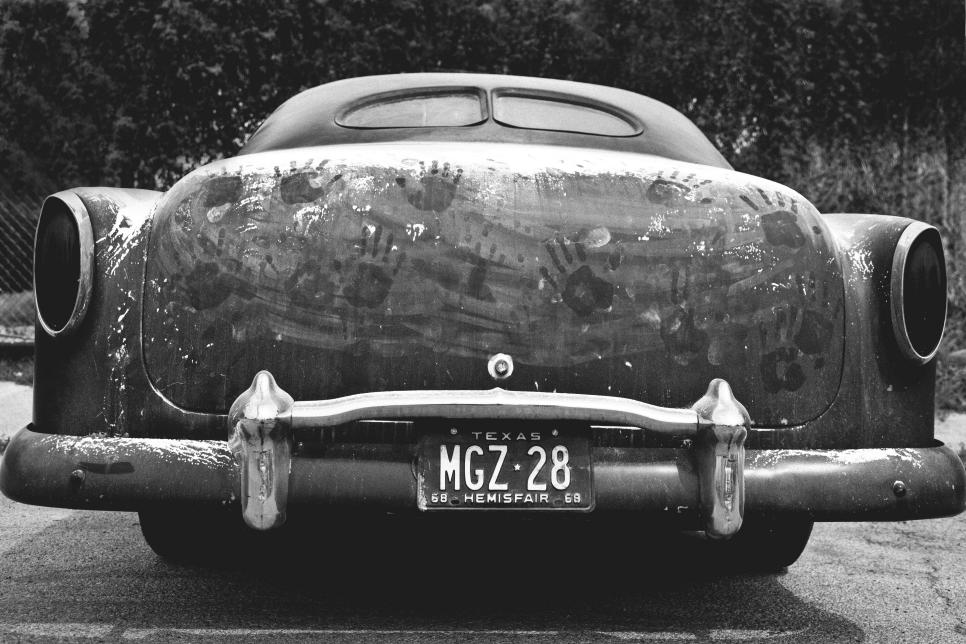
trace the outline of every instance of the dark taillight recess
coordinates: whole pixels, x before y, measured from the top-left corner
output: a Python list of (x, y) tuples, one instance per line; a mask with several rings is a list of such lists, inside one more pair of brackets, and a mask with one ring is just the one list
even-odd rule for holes
[(84, 319), (91, 295), (93, 259), (93, 233), (88, 213), (82, 201), (72, 193), (58, 193), (47, 198), (43, 205), (37, 228), (34, 255), (34, 291), (39, 324), (51, 337), (69, 333)]
[(919, 221), (908, 226), (898, 241), (893, 260), (891, 287), (891, 304), (893, 328), (900, 349), (905, 356), (920, 363), (925, 363), (932, 359), (938, 350), (943, 334), (947, 312), (946, 273), (943, 248), (939, 232), (933, 227)]

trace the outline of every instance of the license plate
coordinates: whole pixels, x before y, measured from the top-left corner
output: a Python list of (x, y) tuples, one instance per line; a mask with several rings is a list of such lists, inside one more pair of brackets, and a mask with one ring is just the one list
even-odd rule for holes
[(493, 423), (463, 423), (443, 424), (428, 430), (421, 438), (418, 465), (418, 507), (422, 510), (463, 509), (570, 510), (589, 511), (594, 506), (589, 434), (587, 426), (570, 426), (563, 424), (514, 424), (513, 429), (493, 429)]

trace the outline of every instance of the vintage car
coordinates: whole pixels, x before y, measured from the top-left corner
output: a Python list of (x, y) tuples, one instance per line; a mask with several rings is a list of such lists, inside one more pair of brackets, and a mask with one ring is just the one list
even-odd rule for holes
[(410, 74), (348, 79), (301, 92), (277, 109), (234, 157), (215, 161), (188, 174), (167, 191), (83, 187), (54, 194), (42, 205), (35, 247), (36, 351), (33, 422), (10, 441), (0, 472), (2, 491), (20, 502), (72, 508), (138, 511), (145, 540), (163, 557), (186, 560), (302, 516), (353, 508), (445, 521), (459, 517), (556, 516), (587, 522), (617, 516), (645, 518), (644, 525), (702, 532), (724, 552), (765, 568), (786, 567), (802, 553), (815, 521), (916, 519), (954, 515), (966, 505), (966, 471), (955, 453), (934, 439), (934, 374), (947, 311), (943, 245), (935, 227), (900, 216), (819, 213), (807, 199), (783, 185), (736, 171), (686, 117), (662, 103), (619, 89), (547, 79), (475, 74)]

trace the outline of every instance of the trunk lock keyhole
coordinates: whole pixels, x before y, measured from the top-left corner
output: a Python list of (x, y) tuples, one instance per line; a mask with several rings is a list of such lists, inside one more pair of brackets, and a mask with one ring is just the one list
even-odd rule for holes
[(500, 353), (491, 356), (488, 362), (488, 371), (491, 377), (496, 380), (504, 380), (510, 377), (513, 372), (513, 362), (512, 357), (506, 354)]

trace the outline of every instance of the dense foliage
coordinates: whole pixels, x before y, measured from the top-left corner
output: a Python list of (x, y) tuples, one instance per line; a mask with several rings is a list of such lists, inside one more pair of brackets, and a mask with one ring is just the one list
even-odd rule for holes
[[(41, 0), (0, 4), (0, 177), (18, 189), (37, 192), (79, 183), (163, 188), (205, 160), (234, 153), (260, 120), (286, 98), (304, 88), (339, 78), (376, 73), (443, 70), (483, 71), (575, 79), (626, 88), (663, 100), (692, 117), (739, 169), (777, 179), (801, 191), (824, 210), (901, 214), (927, 220), (941, 227), (953, 262), (951, 346), (966, 343), (965, 228), (960, 218), (966, 207), (966, 54), (964, 50), (964, 6), (961, 0), (547, 0), (469, 0), (447, 3), (434, 0), (195, 0)], [(965, 395), (966, 387), (945, 373), (946, 398)]]

